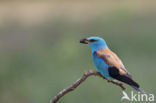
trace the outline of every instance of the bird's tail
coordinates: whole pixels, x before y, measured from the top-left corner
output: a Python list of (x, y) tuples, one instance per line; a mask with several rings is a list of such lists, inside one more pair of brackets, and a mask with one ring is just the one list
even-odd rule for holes
[(143, 90), (137, 87), (133, 86), (130, 86), (133, 88), (137, 91), (141, 93), (141, 94), (145, 94), (146, 92)]
[(125, 83), (129, 85), (137, 91), (143, 94), (145, 93), (142, 89), (141, 91), (139, 84), (134, 81), (134, 80), (129, 77), (125, 75), (119, 75), (121, 76), (116, 76), (118, 77), (114, 78)]

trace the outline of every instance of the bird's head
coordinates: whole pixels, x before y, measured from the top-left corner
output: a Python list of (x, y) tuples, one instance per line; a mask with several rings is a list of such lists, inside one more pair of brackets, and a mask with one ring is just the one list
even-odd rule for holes
[(87, 37), (89, 38), (84, 38), (80, 40), (80, 43), (87, 44), (89, 45), (92, 50), (92, 52), (97, 51), (103, 49), (108, 48), (106, 43), (105, 40), (99, 37)]

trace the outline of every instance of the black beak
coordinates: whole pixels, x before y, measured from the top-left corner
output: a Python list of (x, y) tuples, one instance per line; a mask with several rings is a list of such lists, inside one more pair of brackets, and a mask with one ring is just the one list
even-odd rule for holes
[(84, 38), (79, 41), (81, 42), (79, 43), (88, 44), (89, 40), (85, 38)]

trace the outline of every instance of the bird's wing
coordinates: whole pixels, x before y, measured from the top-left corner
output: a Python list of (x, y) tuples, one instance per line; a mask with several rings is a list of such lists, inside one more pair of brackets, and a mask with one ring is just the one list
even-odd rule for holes
[(103, 58), (103, 59), (108, 65), (112, 65), (110, 66), (116, 67), (116, 69), (118, 69), (120, 74), (122, 75), (126, 75), (130, 77), (131, 77), (131, 76), (125, 68), (122, 62), (115, 53), (114, 54), (111, 50), (107, 48), (108, 49), (103, 49), (99, 51), (96, 51), (98, 57), (101, 58), (99, 57)]

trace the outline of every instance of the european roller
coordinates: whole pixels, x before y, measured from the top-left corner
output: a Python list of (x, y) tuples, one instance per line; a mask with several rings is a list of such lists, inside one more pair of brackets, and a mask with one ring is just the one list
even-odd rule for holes
[(122, 62), (116, 54), (109, 49), (104, 39), (103, 39), (99, 37), (89, 37), (87, 38), (82, 39), (81, 38), (80, 43), (87, 44), (88, 44), (92, 51), (92, 58), (95, 66), (98, 72), (103, 76), (109, 80), (114, 80), (114, 79), (125, 83), (129, 85), (135, 89), (136, 90), (142, 93), (144, 93), (144, 91), (140, 89), (139, 84), (135, 82), (132, 78), (132, 77), (129, 72), (125, 69), (125, 67)]

